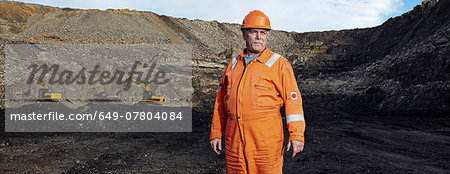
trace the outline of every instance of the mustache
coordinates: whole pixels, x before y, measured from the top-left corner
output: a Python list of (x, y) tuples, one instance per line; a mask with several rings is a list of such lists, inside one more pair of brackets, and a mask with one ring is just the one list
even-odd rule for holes
[(252, 44), (254, 43), (258, 43), (263, 44), (263, 41), (261, 40), (254, 40), (253, 39)]

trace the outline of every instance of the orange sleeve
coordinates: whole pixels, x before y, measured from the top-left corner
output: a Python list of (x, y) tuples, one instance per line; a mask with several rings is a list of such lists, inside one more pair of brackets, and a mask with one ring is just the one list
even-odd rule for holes
[(222, 77), (217, 94), (215, 102), (214, 110), (211, 127), (210, 140), (218, 138), (222, 140), (222, 136), (225, 131), (227, 121), (228, 117), (226, 112), (225, 110), (224, 103), (223, 99), (225, 95), (227, 86), (228, 84), (225, 83), (225, 75), (229, 70), (231, 66), (231, 60), (228, 66), (222, 76)]
[(296, 140), (304, 142), (304, 133), (306, 125), (305, 122), (301, 96), (293, 71), (292, 67), (288, 61), (285, 58), (281, 66), (281, 75), (282, 91), (282, 97), (284, 101), (286, 118), (287, 126), (289, 133), (289, 141)]

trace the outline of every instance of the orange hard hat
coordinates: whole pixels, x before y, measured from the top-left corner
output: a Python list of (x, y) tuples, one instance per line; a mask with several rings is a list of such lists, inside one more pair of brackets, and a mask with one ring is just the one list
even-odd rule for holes
[(255, 11), (252, 11), (248, 14), (245, 17), (241, 26), (241, 29), (248, 28), (254, 28), (271, 29), (269, 18), (262, 12), (258, 10), (253, 10)]

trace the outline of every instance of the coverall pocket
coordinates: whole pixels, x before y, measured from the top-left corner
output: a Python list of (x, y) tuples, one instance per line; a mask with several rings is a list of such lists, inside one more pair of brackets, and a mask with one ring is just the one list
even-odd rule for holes
[(264, 118), (259, 119), (255, 120), (252, 120), (252, 125), (247, 126), (249, 136), (255, 141), (253, 142), (257, 148), (257, 149), (262, 150), (262, 151), (271, 149), (273, 146), (277, 144), (280, 148), (281, 149), (283, 141), (283, 134), (282, 121), (280, 117), (273, 115), (275, 116), (267, 116)]
[(253, 84), (251, 93), (252, 109), (255, 110), (273, 109), (277, 108), (277, 98), (276, 100), (277, 95), (275, 93), (273, 88), (263, 84)]

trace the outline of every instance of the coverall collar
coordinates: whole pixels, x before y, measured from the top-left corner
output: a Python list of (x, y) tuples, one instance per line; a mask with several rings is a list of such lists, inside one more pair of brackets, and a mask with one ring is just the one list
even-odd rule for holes
[[(262, 53), (261, 53), (259, 57), (255, 58), (257, 60), (262, 63), (266, 63), (267, 60), (272, 56), (270, 51), (268, 50), (267, 45), (266, 47)], [(239, 56), (240, 56), (240, 59), (244, 59), (245, 52), (248, 50), (246, 48), (244, 49), (243, 50)]]

